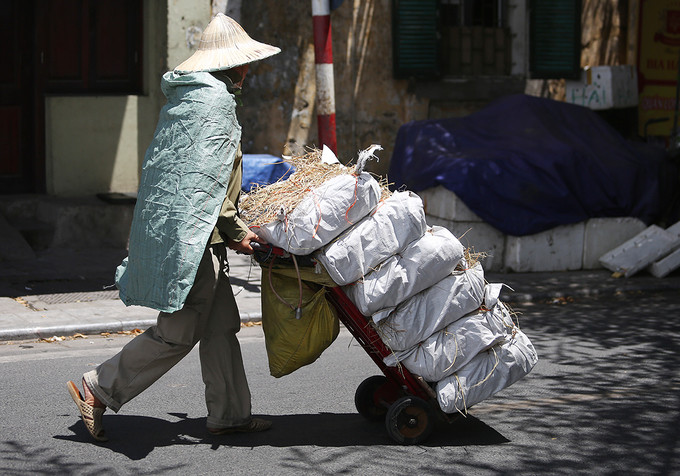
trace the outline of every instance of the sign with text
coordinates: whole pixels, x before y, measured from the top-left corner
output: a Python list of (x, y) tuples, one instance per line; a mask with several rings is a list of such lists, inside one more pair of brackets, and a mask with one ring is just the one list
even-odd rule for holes
[(678, 76), (678, 61), (680, 53), (680, 0), (640, 0), (638, 40), (638, 79), (640, 94), (638, 106), (639, 135), (645, 136), (645, 125), (650, 122), (647, 127), (647, 135), (670, 137), (676, 105), (676, 88)]

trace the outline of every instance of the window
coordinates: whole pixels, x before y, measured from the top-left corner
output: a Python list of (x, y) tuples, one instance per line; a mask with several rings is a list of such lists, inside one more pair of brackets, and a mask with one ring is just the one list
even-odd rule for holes
[(444, 74), (449, 75), (480, 76), (485, 75), (492, 76), (509, 75), (511, 64), (511, 43), (510, 32), (507, 26), (505, 0), (441, 0), (442, 60)]
[(511, 36), (507, 23), (506, 0), (393, 0), (393, 23), (394, 67), (395, 77), (400, 78), (410, 77), (431, 79), (442, 76), (495, 76), (511, 74)]
[(41, 61), (45, 78), (45, 88), (47, 93), (112, 93), (135, 94), (141, 92), (142, 12), (142, 2), (134, 0), (48, 0), (42, 21), (43, 46), (41, 50)]
[(441, 75), (439, 60), (439, 46), (437, 0), (393, 0), (392, 5), (393, 51), (393, 65), (395, 78), (401, 79), (410, 77), (421, 78), (433, 78)]
[(581, 41), (581, 0), (535, 0), (531, 3), (530, 20), (530, 67), (531, 77), (535, 79), (578, 79), (580, 75)]

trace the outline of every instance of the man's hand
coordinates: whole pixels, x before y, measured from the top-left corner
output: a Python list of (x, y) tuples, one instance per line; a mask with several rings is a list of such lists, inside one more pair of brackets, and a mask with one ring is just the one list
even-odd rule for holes
[(241, 242), (237, 242), (229, 239), (227, 242), (227, 246), (238, 253), (251, 254), (255, 253), (250, 244), (252, 241), (263, 244), (267, 242), (252, 231), (248, 231), (247, 235)]

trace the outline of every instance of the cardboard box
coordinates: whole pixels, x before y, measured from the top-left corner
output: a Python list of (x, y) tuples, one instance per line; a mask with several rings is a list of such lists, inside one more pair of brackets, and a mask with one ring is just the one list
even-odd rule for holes
[(566, 81), (566, 102), (586, 107), (595, 110), (632, 107), (638, 104), (637, 72), (634, 65), (620, 65), (618, 66), (597, 66), (585, 68), (582, 72), (580, 81)]

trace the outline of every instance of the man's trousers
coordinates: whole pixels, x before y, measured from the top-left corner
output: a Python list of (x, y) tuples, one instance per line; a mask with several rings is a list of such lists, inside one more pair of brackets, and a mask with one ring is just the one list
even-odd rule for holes
[(212, 428), (224, 428), (246, 424), (251, 416), (251, 398), (243, 365), (240, 347), (236, 334), (240, 329), (240, 316), (227, 274), (226, 247), (222, 244), (208, 245), (200, 263), (195, 281), (183, 308), (175, 313), (160, 313), (156, 325), (151, 327), (128, 343), (118, 354), (84, 375), (85, 380), (95, 396), (115, 412), (119, 411), (120, 407), (142, 392), (180, 361), (198, 342), (202, 375), (205, 386), (205, 396), (208, 412), (207, 427)]

